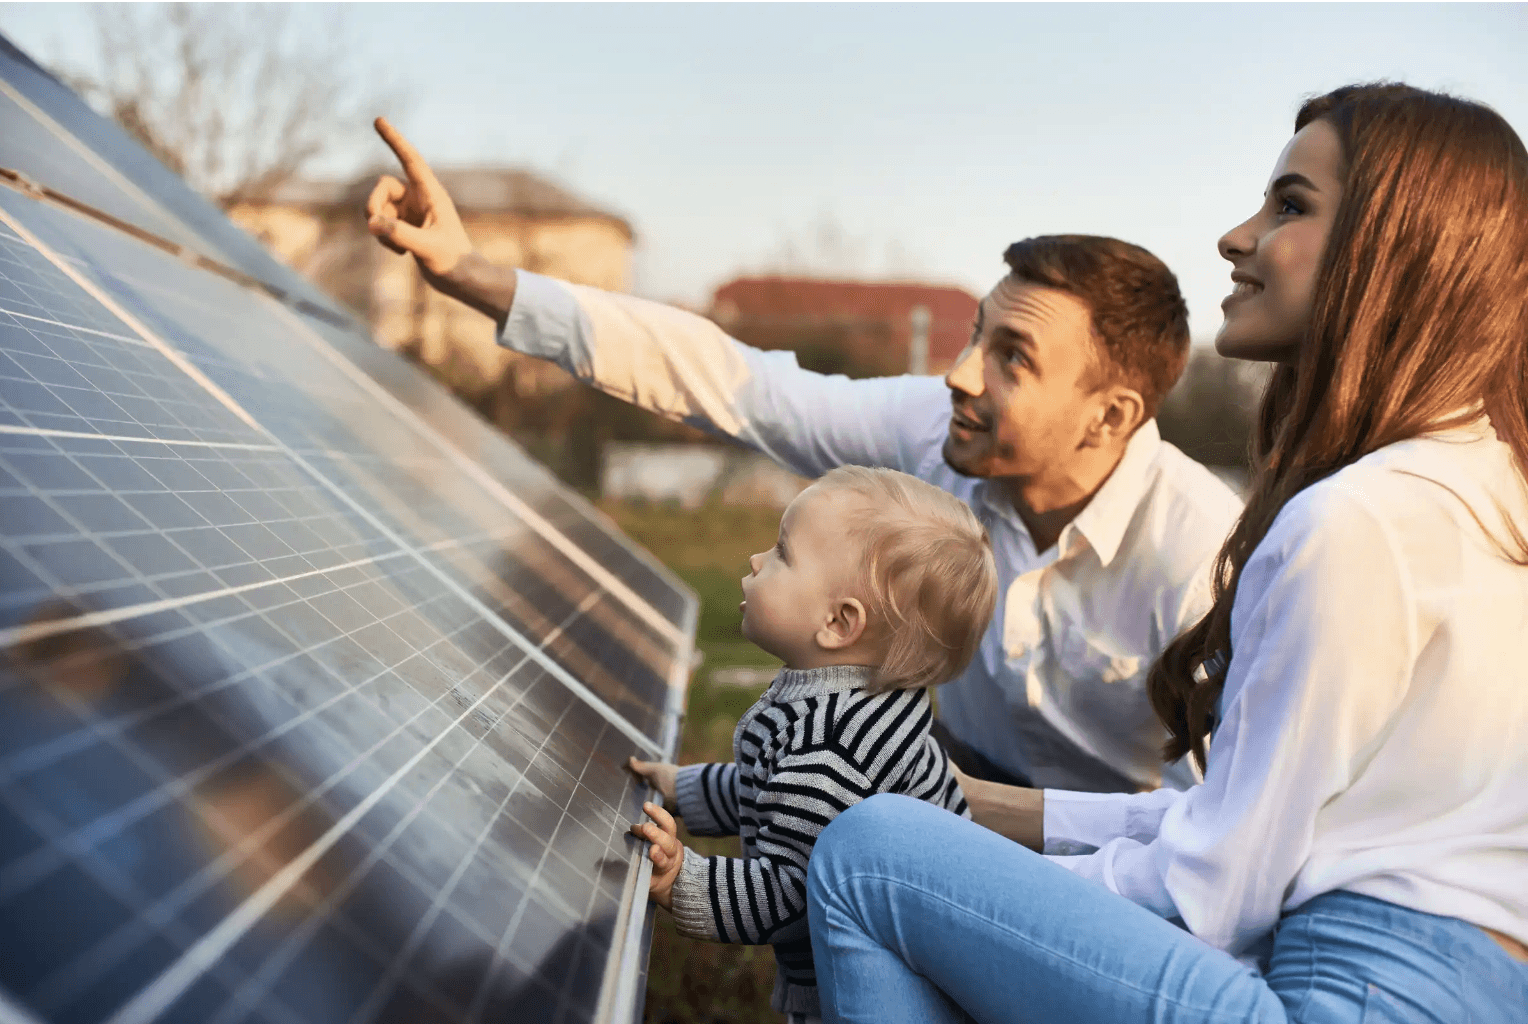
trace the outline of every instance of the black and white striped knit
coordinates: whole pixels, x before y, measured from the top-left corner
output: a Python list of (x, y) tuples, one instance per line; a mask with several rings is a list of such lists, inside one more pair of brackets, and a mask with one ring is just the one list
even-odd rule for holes
[(672, 910), (679, 932), (693, 938), (775, 946), (778, 976), (771, 1004), (781, 1012), (818, 1016), (819, 1006), (808, 932), (806, 882), (808, 856), (817, 837), (834, 817), (875, 793), (898, 793), (927, 800), (967, 818), (970, 814), (945, 752), (930, 735), (931, 703), (926, 689), (871, 694), (863, 690), (875, 670), (854, 665), (808, 670), (783, 670), (736, 726), (733, 764), (686, 765), (677, 772), (676, 802), (689, 832), (699, 835), (740, 835), (742, 858), (704, 857), (688, 849), (672, 891)]

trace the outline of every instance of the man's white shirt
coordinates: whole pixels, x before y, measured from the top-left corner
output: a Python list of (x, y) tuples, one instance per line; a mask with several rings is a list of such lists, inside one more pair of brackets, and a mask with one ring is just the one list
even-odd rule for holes
[(962, 676), (936, 690), (940, 717), (949, 731), (1000, 767), (1027, 776), (1038, 786), (1072, 790), (1183, 788), (1196, 781), (1187, 762), (1162, 768), (1159, 752), (1164, 736), (1144, 692), (1146, 671), (1166, 644), (1208, 610), (1210, 565), (1241, 507), (1225, 483), (1160, 438), (1154, 420), (1137, 430), (1116, 470), (1050, 550), (1040, 552), (999, 484), (956, 474), (941, 457), (950, 415), (949, 391), (939, 378), (910, 376), (857, 380), (802, 370), (791, 352), (756, 350), (735, 341), (708, 320), (672, 307), (520, 272), (516, 296), (499, 338), (506, 347), (554, 362), (587, 384), (659, 414), (740, 441), (809, 478), (844, 464), (885, 466), (922, 478), (968, 502), (990, 533), (999, 574), (999, 604), (975, 660)]

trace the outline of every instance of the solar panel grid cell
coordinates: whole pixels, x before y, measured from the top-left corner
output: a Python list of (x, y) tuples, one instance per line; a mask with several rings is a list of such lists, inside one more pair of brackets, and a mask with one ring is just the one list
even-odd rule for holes
[[(363, 519), (336, 505), (318, 486), (275, 453), (138, 442), (0, 435), (0, 465), (9, 477), (0, 493), (0, 508), (15, 509), (0, 545), (51, 595), (99, 610), (135, 600), (186, 598), (284, 577), (301, 577), (314, 571), (398, 552)], [(37, 586), (6, 590), (9, 620), (16, 620), (38, 598)], [(209, 476), (231, 486), (216, 488)]]
[[(599, 743), (609, 725), (491, 631), (468, 624), (428, 631), (431, 620), (462, 621), (464, 610), (444, 591), (397, 610), (402, 637), (380, 621), (393, 643), (362, 648), (337, 626), (319, 612), (341, 588), (259, 612), (250, 609), (134, 643), (129, 632), (102, 644), (96, 660), (126, 660), (128, 680), (46, 741), (29, 747), (7, 744), (0, 801), (34, 829), (31, 859), (9, 860), (0, 880), (4, 916), (26, 911), (26, 893), (47, 899), (49, 880), (85, 861), (95, 879), (121, 876), (124, 854), (142, 855), (142, 843), (166, 845), (166, 821), (154, 816), (173, 805), (177, 829), (208, 832), (213, 850), (242, 834), (242, 845), (222, 853), (223, 865), (150, 873), (172, 892), (144, 894), (142, 873), (108, 888), (101, 905), (134, 907), (134, 927), (162, 915), (168, 951), (209, 924), (202, 887), (241, 895), (264, 878), (260, 851), (277, 860), (379, 792), (393, 779), (397, 794), (356, 827), (367, 839), (361, 865), (321, 863), (304, 885), (333, 890), (307, 912), (308, 932), (331, 927), (324, 911), (351, 897), (358, 874), (383, 857), (444, 907), (464, 877), (478, 887), (453, 913), (465, 914), (485, 975), (505, 931), (490, 931), (483, 922), (513, 914), (519, 904), (503, 896), (535, 889), (544, 914), (567, 928), (589, 919), (591, 883), (603, 893), (598, 912), (612, 912), (628, 863), (620, 826), (634, 810), (634, 791), (618, 764), (633, 748), (618, 735)], [(54, 661), (31, 666), (34, 676), (51, 672), (52, 717), (68, 722), (81, 703), (56, 680), (77, 678)], [(57, 974), (74, 980), (60, 996), (78, 994), (82, 952), (53, 948)], [(543, 934), (532, 932), (529, 953), (510, 941), (504, 952), (522, 971), (535, 968)], [(36, 687), (8, 685), (0, 701), (34, 701)], [(269, 974), (276, 955), (257, 943), (248, 953)], [(221, 963), (225, 972), (242, 963), (237, 945)], [(426, 592), (434, 578), (420, 573), (411, 582)], [(7, 721), (37, 717), (13, 705)], [(351, 586), (391, 584), (392, 573)], [(391, 665), (376, 659), (375, 648), (392, 649)], [(461, 710), (463, 704), (486, 712), (475, 722)], [(307, 766), (308, 777), (291, 778), (293, 764)], [(354, 898), (393, 901), (392, 891)], [(336, 882), (324, 869), (350, 871)], [(500, 898), (488, 901), (488, 876)], [(218, 661), (239, 671), (211, 671)], [(248, 978), (232, 986), (250, 993)]]
[[(508, 526), (522, 526), (496, 498), (466, 477), (416, 430), (379, 408), (375, 398), (297, 338), (272, 311), (272, 304), (220, 279), (207, 276), (129, 237), (117, 235), (63, 213), (24, 205), (16, 209), (48, 244), (74, 257), (163, 342), (190, 333), (196, 325), (214, 354), (184, 353), (222, 392), (239, 395), (241, 409), (332, 485), (411, 547), (428, 549), (437, 544), (487, 536)], [(678, 653), (671, 644), (666, 664), (640, 672), (645, 693), (606, 693), (633, 707), (657, 703), (649, 718), (660, 718), (668, 710), (667, 689)], [(597, 585), (583, 573), (572, 599), (591, 595)], [(641, 663), (628, 659), (605, 684), (637, 671)], [(470, 514), (476, 522), (471, 534), (461, 518)], [(656, 693), (648, 676), (662, 681)], [(582, 635), (593, 635), (594, 627), (582, 627)], [(566, 650), (565, 639), (554, 650)]]
[(650, 603), (667, 621), (684, 631), (692, 628), (694, 606), (683, 586), (668, 569), (622, 539), (618, 528), (588, 503), (557, 485), (549, 472), (534, 463), (508, 439), (449, 395), (435, 382), (407, 368), (397, 357), (378, 348), (370, 339), (321, 321), (305, 319), (306, 323), (342, 357), (365, 372), (372, 385), (383, 389), (493, 476), (505, 486), (523, 489), (527, 505)]
[[(408, 428), (298, 346), (245, 362), (250, 346), (291, 344), (258, 300), (143, 249), (102, 270), (114, 248), (56, 214), (0, 194), (0, 206), (73, 248), (69, 260), (173, 346), (201, 323), (227, 326), (179, 349), (265, 429), (258, 429), (107, 311), (9, 229), (0, 234), (12, 301), (0, 300), (0, 375), (5, 382), (0, 461), (6, 662), (0, 683), (0, 983), (52, 1020), (371, 1020), (590, 1019), (634, 861), (623, 825), (639, 813), (641, 794), (620, 766), (638, 749), (624, 721), (578, 698), (585, 685), (656, 737), (683, 646), (654, 628)], [(276, 371), (289, 357), (303, 375), (300, 387)], [(60, 902), (87, 908), (60, 924)], [(206, 291), (194, 302), (164, 283)]]

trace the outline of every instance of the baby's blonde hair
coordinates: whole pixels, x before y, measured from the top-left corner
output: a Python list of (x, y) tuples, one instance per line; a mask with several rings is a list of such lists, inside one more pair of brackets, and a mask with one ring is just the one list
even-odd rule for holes
[(860, 590), (868, 604), (869, 628), (889, 637), (888, 652), (871, 689), (882, 691), (938, 685), (956, 677), (971, 661), (993, 614), (998, 586), (995, 562), (987, 533), (965, 502), (926, 482), (894, 470), (845, 465), (828, 472), (813, 487), (849, 492), (863, 499), (848, 515), (848, 532), (863, 544)]

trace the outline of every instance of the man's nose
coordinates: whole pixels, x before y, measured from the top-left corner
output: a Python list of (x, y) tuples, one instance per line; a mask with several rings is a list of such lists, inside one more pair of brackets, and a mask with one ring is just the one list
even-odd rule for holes
[(980, 396), (984, 391), (981, 350), (977, 343), (971, 342), (960, 354), (945, 376), (945, 382), (948, 387), (973, 397)]

